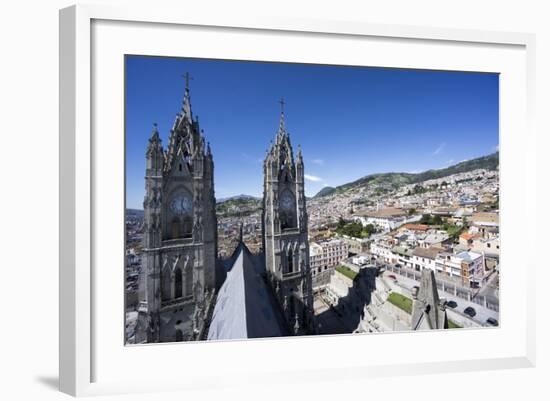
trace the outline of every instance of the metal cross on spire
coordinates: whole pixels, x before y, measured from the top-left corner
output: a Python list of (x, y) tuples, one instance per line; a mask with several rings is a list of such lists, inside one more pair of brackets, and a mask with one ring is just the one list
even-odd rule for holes
[(285, 103), (284, 98), (281, 98), (279, 101), (279, 102), (281, 106), (281, 114), (284, 114), (284, 107)]
[(193, 77), (188, 73), (190, 72), (187, 72), (181, 77), (185, 78), (186, 88), (186, 90), (189, 90), (189, 81), (193, 79)]

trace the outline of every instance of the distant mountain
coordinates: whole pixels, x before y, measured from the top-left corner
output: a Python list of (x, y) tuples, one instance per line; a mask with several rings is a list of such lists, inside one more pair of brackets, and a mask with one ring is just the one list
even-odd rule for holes
[(323, 187), (315, 196), (314, 194), (314, 198), (317, 197), (321, 197), (323, 196), (333, 194), (336, 189), (336, 188), (328, 186), (325, 187)]
[(144, 210), (140, 209), (133, 209), (127, 208), (126, 211), (126, 216), (129, 217), (143, 218), (144, 216)]
[(236, 195), (234, 196), (217, 199), (217, 203), (221, 203), (233, 200), (237, 201), (242, 200), (242, 201), (253, 200), (260, 200), (261, 198), (256, 197), (248, 195), (242, 194), (240, 195)]
[(261, 200), (262, 199), (247, 195), (239, 195), (219, 200), (216, 205), (216, 211), (219, 217), (241, 217), (250, 215), (257, 212), (261, 209)]
[(404, 185), (417, 183), (432, 179), (437, 179), (456, 174), (479, 169), (496, 170), (499, 164), (499, 153), (496, 152), (489, 155), (465, 161), (459, 163), (445, 168), (428, 170), (417, 174), (409, 173), (381, 173), (368, 175), (352, 182), (341, 185), (335, 188), (329, 187), (324, 188), (314, 197), (321, 197), (348, 190), (349, 189), (370, 185), (376, 185), (392, 187), (398, 187)]

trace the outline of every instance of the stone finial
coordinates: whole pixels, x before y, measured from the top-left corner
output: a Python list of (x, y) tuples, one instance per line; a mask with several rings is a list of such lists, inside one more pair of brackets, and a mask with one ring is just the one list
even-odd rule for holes
[(444, 301), (440, 300), (438, 293), (437, 284), (434, 271), (426, 269), (422, 271), (420, 286), (418, 289), (413, 288), (412, 297), (413, 295), (412, 318), (412, 330), (437, 329), (441, 329), (446, 328), (446, 315)]

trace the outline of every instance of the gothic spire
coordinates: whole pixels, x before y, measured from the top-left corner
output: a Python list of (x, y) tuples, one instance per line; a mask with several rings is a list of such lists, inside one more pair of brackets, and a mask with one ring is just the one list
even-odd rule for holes
[(153, 150), (155, 149), (161, 148), (161, 141), (160, 136), (158, 130), (157, 123), (154, 123), (151, 135), (149, 139), (149, 143), (147, 148), (147, 152), (149, 153)]
[(285, 126), (284, 113), (284, 107), (285, 103), (283, 98), (281, 98), (279, 102), (281, 106), (280, 118), (279, 127), (278, 131), (277, 138), (278, 139), (284, 135), (287, 135)]
[(186, 117), (190, 121), (192, 121), (192, 117), (191, 102), (190, 98), (189, 81), (194, 78), (192, 78), (188, 72), (181, 76), (185, 78), (185, 90), (183, 104), (182, 109), (184, 118)]

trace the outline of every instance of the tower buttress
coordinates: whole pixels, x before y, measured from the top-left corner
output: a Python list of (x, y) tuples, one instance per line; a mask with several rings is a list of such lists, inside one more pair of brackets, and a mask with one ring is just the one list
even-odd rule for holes
[(163, 199), (162, 189), (163, 185), (164, 152), (158, 130), (155, 123), (146, 151), (145, 192), (143, 205), (144, 209), (143, 247), (142, 266), (140, 289), (139, 322), (140, 326), (138, 342), (155, 342), (159, 340), (160, 330), (160, 279), (160, 249), (162, 237), (161, 216), (161, 207)]

